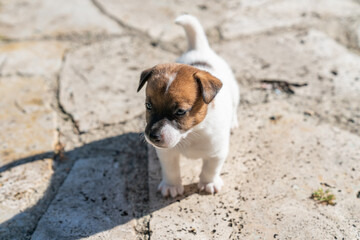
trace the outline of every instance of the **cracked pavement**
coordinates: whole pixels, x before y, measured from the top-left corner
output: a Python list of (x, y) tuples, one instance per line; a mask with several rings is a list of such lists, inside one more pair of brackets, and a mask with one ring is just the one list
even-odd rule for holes
[[(360, 0), (298, 0), (164, 1), (144, 1), (86, 0), (43, 1), (0, 0), (0, 239), (281, 239), (360, 239)], [(238, 115), (240, 127), (232, 133), (230, 154), (221, 173), (226, 186), (222, 192), (213, 196), (199, 193), (196, 187), (201, 166), (199, 161), (182, 159), (181, 164), (185, 195), (174, 199), (164, 199), (155, 191), (160, 180), (160, 167), (153, 149), (144, 142), (140, 135), (144, 128), (144, 92), (136, 93), (138, 79), (142, 70), (159, 63), (172, 62), (186, 49), (186, 40), (182, 29), (172, 22), (183, 11), (197, 16), (205, 28), (211, 45), (233, 68), (241, 90), (241, 101)], [(319, 204), (310, 199), (311, 193), (320, 187), (331, 190), (336, 196), (336, 206)], [(284, 81), (289, 83), (293, 94), (271, 81)], [(291, 86), (306, 83), (302, 88)]]

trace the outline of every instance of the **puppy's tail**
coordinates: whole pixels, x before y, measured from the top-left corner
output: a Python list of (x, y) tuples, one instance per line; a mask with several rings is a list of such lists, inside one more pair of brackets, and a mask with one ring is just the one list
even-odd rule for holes
[(185, 14), (176, 18), (175, 23), (181, 25), (184, 29), (186, 33), (188, 42), (188, 50), (204, 50), (209, 48), (209, 44), (203, 28), (198, 20), (198, 19), (191, 15)]

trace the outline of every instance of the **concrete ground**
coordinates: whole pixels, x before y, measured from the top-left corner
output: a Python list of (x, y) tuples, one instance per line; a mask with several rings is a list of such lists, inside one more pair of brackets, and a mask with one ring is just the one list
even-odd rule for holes
[[(0, 239), (282, 239), (360, 239), (360, 0), (255, 0), (208, 1), (154, 0), (147, 1), (85, 0), (45, 1), (41, 0), (0, 0)], [(241, 89), (241, 102), (238, 115), (240, 126), (231, 136), (231, 151), (222, 172), (225, 188), (215, 196), (199, 193), (196, 186), (201, 165), (200, 161), (182, 160), (182, 171), (185, 187), (185, 195), (174, 199), (164, 199), (155, 191), (160, 179), (160, 167), (153, 149), (143, 142), (139, 136), (144, 128), (144, 92), (135, 93), (141, 71), (156, 64), (173, 61), (187, 48), (183, 30), (172, 22), (182, 12), (188, 12), (198, 17), (205, 27), (211, 45), (233, 68)], [(336, 196), (336, 205), (320, 204), (309, 197), (320, 187), (330, 190)]]

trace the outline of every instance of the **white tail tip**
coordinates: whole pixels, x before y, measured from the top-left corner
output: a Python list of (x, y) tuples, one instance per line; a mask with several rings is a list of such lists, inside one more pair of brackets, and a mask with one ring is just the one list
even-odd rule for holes
[(189, 50), (198, 50), (206, 48), (206, 49), (210, 47), (209, 46), (208, 41), (203, 28), (197, 18), (191, 15), (185, 14), (176, 18), (175, 23), (180, 25), (183, 26), (187, 36), (189, 48)]

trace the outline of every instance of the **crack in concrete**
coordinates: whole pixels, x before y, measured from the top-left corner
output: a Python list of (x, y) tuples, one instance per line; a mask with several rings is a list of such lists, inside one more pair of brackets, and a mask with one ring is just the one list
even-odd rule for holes
[(14, 101), (14, 104), (15, 106), (21, 113), (26, 114), (27, 114), (26, 110), (22, 107), (20, 105), (17, 101)]
[(59, 111), (67, 117), (71, 121), (76, 134), (79, 135), (80, 135), (83, 133), (80, 129), (77, 122), (72, 114), (66, 110), (61, 102), (60, 97), (61, 79), (61, 73), (65, 64), (67, 53), (69, 51), (65, 50), (62, 57), (61, 62), (61, 66), (58, 73), (56, 77), (56, 97), (57, 107)]
[(144, 114), (145, 111), (142, 111), (142, 112), (132, 117), (132, 119), (130, 119), (118, 122), (112, 123), (104, 123), (100, 126), (95, 128), (90, 129), (87, 133), (91, 131), (103, 129), (109, 127), (111, 127), (123, 125), (127, 124), (129, 121), (133, 121), (134, 119), (141, 118)]
[(36, 37), (14, 38), (8, 38), (2, 39), (1, 38), (0, 43), (9, 43), (30, 42), (47, 42), (54, 41), (65, 42), (78, 43), (82, 45), (87, 45), (93, 43), (109, 40), (116, 39), (128, 35), (127, 33), (121, 34), (93, 34), (89, 35), (88, 33), (68, 33), (70, 34), (65, 34), (53, 36), (45, 36)]
[(168, 52), (178, 54), (178, 48), (175, 44), (167, 42), (164, 42), (158, 39), (154, 39), (148, 34), (132, 26), (126, 24), (122, 21), (108, 12), (97, 0), (90, 0), (93, 4), (99, 11), (99, 12), (110, 19), (115, 22), (126, 31), (127, 31), (129, 35), (133, 35), (139, 37), (146, 40), (148, 42), (155, 47), (157, 46), (161, 49)]
[[(136, 223), (137, 223), (133, 228), (136, 233), (141, 236), (141, 239), (148, 240), (150, 240), (152, 232), (150, 227), (150, 223), (153, 217), (150, 210), (150, 194), (149, 177), (151, 176), (146, 176), (148, 177), (147, 188), (147, 192), (148, 196), (147, 196), (149, 200), (147, 204), (148, 212), (148, 214), (137, 220)], [(149, 146), (147, 146), (146, 149), (147, 162), (149, 162), (149, 157), (151, 157), (150, 153), (149, 152)], [(150, 170), (147, 167), (148, 171)]]
[(128, 31), (140, 34), (145, 34), (139, 30), (132, 27), (126, 24), (111, 14), (107, 12), (103, 6), (96, 0), (90, 0), (94, 6), (98, 9), (98, 11), (106, 17), (111, 19), (111, 20), (115, 22), (121, 27)]
[(133, 229), (136, 234), (137, 235), (141, 237), (138, 239), (149, 240), (151, 239), (150, 225), (150, 221), (151, 217), (149, 216), (152, 214), (150, 214), (148, 215), (137, 220), (136, 219), (136, 224), (137, 225), (133, 226)]
[[(67, 164), (63, 165), (61, 170), (57, 170), (59, 175), (60, 172), (64, 172), (66, 176), (60, 177), (56, 177), (57, 181), (52, 187), (52, 191), (46, 194), (48, 199), (43, 200), (47, 202), (43, 210), (36, 220), (35, 227), (28, 232), (29, 236), (32, 236), (36, 230), (40, 221), (51, 205), (53, 201), (56, 197), (61, 187), (64, 183), (73, 167), (76, 161), (75, 159), (72, 161), (68, 161)], [(68, 50), (64, 50), (61, 61), (61, 65), (56, 76), (56, 83), (55, 96), (56, 106), (53, 106), (56, 112), (65, 115), (71, 122), (73, 126), (76, 131), (75, 133), (79, 136), (79, 142), (84, 144), (81, 140), (80, 136), (81, 133), (76, 124), (76, 122), (71, 114), (66, 111), (63, 107), (60, 100), (60, 88), (61, 74), (63, 67), (65, 63)], [(56, 144), (55, 144), (54, 149), (50, 154), (52, 154), (52, 158), (55, 165), (57, 161), (56, 156), (57, 148)], [(57, 134), (56, 136), (55, 143), (61, 143), (60, 140), (61, 133), (59, 129), (56, 129)], [(68, 169), (68, 172), (63, 170)]]

